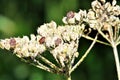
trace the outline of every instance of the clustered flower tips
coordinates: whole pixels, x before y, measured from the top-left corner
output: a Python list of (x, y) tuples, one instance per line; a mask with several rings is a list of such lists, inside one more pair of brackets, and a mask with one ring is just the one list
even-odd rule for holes
[(65, 66), (65, 62), (67, 62), (73, 59), (72, 58), (72, 57), (76, 57), (76, 55), (75, 53), (77, 52), (79, 37), (80, 39), (82, 32), (83, 34), (84, 26), (84, 25), (79, 26), (81, 25), (69, 26), (70, 25), (62, 26), (57, 26), (55, 22), (53, 21), (51, 22), (40, 26), (37, 31), (38, 32), (38, 36), (37, 34), (36, 36), (32, 34), (30, 36), (30, 40), (28, 36), (23, 36), (23, 38), (15, 38), (5, 39), (0, 41), (1, 48), (6, 48), (4, 49), (10, 50), (11, 48), (13, 49), (15, 54), (19, 57), (35, 57), (39, 54), (41, 54), (45, 51), (48, 50), (53, 55), (56, 60), (56, 61), (60, 63), (62, 67)]
[[(109, 39), (109, 43), (111, 41), (110, 36), (114, 38), (115, 42), (116, 40), (120, 41), (120, 40), (118, 40), (119, 31), (120, 27), (120, 18), (119, 20), (120, 12), (120, 6), (115, 3), (117, 3), (116, 0), (113, 0), (112, 3), (108, 2), (105, 1), (107, 0), (96, 0), (91, 3), (92, 8), (88, 10), (88, 12), (85, 10), (80, 10), (78, 13), (71, 11), (67, 13), (66, 17), (63, 18), (63, 22), (66, 24), (71, 25), (85, 25), (86, 27), (86, 23), (89, 27), (89, 29), (92, 28), (90, 29), (96, 30), (101, 34), (102, 32), (102, 36), (104, 34), (104, 38), (105, 36), (108, 41)], [(104, 33), (104, 31), (108, 32), (106, 33)]]
[[(109, 2), (105, 2), (105, 0), (100, 0), (101, 2), (98, 1), (98, 0), (94, 0), (96, 1), (93, 1), (91, 5), (92, 5), (92, 9), (89, 9), (87, 16), (87, 18), (85, 22), (87, 22), (91, 28), (95, 29), (93, 30), (98, 30), (98, 31), (100, 34), (103, 33), (102, 35), (104, 34), (107, 40), (108, 38), (109, 42), (113, 39), (110, 38), (114, 38), (114, 41), (116, 41), (118, 37), (119, 33), (120, 25), (120, 18), (119, 20), (120, 12), (120, 6), (118, 5), (116, 5), (116, 0), (113, 0), (112, 4)], [(105, 33), (102, 31), (107, 31), (107, 33), (103, 34)]]
[(67, 13), (66, 17), (65, 17), (62, 19), (63, 23), (68, 24), (74, 25), (81, 24), (84, 20), (86, 18), (86, 14), (87, 14), (86, 10), (80, 10), (78, 13), (71, 11)]
[[(83, 25), (79, 26), (81, 25), (76, 25), (72, 26), (74, 25), (69, 26), (71, 25), (59, 26), (57, 27), (56, 23), (52, 21), (53, 22), (49, 23), (43, 25), (39, 27), (37, 31), (39, 35), (44, 36), (45, 40), (45, 43), (44, 43), (46, 47), (50, 52), (58, 63), (61, 64), (62, 68), (63, 66), (64, 68), (66, 63), (64, 62), (67, 62), (73, 59), (72, 58), (72, 57), (76, 57), (76, 54), (74, 53), (77, 53), (78, 43), (79, 39), (81, 36), (81, 35), (83, 32), (85, 26)], [(69, 17), (71, 16), (69, 15), (68, 15)], [(71, 11), (70, 13), (72, 13)]]
[(28, 40), (30, 39), (26, 36), (22, 37), (24, 38), (18, 38), (20, 37), (16, 38), (6, 39), (0, 41), (0, 45), (2, 45), (0, 47), (4, 49), (11, 50), (9, 49), (13, 49), (15, 54), (19, 57), (33, 57), (37, 56), (37, 54), (44, 52), (46, 49), (45, 45), (39, 43), (40, 36), (38, 35), (36, 36), (32, 34), (31, 36), (31, 40)]
[(107, 2), (105, 3), (104, 1), (104, 4), (102, 4), (98, 1), (97, 0), (93, 1), (91, 5), (92, 5), (92, 9), (89, 10), (87, 16), (88, 19), (85, 21), (89, 23), (91, 28), (97, 29), (101, 29), (100, 28), (104, 30), (104, 25), (106, 24), (110, 24), (110, 26), (119, 26), (120, 20), (119, 22), (119, 17), (118, 17), (120, 14), (120, 6), (116, 5), (116, 0), (113, 0), (112, 4), (109, 3), (111, 2)]

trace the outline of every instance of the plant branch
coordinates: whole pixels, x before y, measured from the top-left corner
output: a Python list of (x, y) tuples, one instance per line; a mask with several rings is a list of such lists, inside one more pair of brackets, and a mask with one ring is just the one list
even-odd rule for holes
[(100, 29), (98, 29), (98, 33), (100, 33), (103, 37), (104, 38), (111, 44), (111, 42), (105, 35)]
[(120, 44), (120, 36), (119, 36), (116, 41), (116, 46)]
[(33, 62), (35, 63), (30, 62), (22, 58), (23, 61), (27, 63), (29, 63), (34, 66), (38, 68), (49, 72), (54, 73), (54, 70), (50, 68), (45, 66), (41, 63), (35, 59), (34, 60)]
[(118, 41), (116, 45), (119, 45), (120, 44), (120, 40), (119, 43)]
[(40, 55), (37, 56), (41, 59), (41, 60), (52, 68), (56, 70), (57, 71), (61, 71), (59, 67), (58, 67), (54, 64), (44, 57)]
[[(106, 45), (111, 46), (110, 44), (99, 40), (96, 40), (96, 42)], [(84, 35), (81, 36), (89, 40), (92, 40), (93, 42), (94, 38)]]
[(117, 49), (117, 46), (115, 45), (113, 45), (113, 49), (114, 55), (116, 66), (118, 78), (118, 80), (120, 80), (120, 66), (119, 57)]
[(71, 76), (69, 76), (68, 75), (67, 80), (71, 80)]
[(84, 62), (83, 61), (86, 57), (94, 45), (97, 39), (98, 35), (98, 33), (90, 46), (82, 57), (81, 59), (80, 57), (80, 59), (73, 67), (70, 72), (71, 73), (82, 63), (80, 62)]

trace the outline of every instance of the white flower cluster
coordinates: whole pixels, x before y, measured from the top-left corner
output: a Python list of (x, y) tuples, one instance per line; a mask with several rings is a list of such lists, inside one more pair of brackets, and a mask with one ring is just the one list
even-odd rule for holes
[(78, 53), (77, 52), (79, 38), (80, 38), (82, 33), (84, 29), (84, 25), (68, 26), (70, 25), (62, 26), (58, 26), (58, 28), (56, 24), (53, 20), (52, 22), (45, 24), (39, 27), (37, 31), (38, 32), (38, 36), (37, 34), (36, 36), (32, 34), (30, 39), (26, 36), (23, 36), (23, 38), (18, 38), (20, 37), (16, 38), (6, 39), (0, 41), (0, 47), (4, 49), (4, 48), (8, 50), (14, 50), (14, 53), (19, 57), (35, 57), (39, 54), (43, 53), (46, 50), (51, 51), (49, 52), (53, 55), (57, 62), (61, 62), (59, 63), (63, 66), (65, 66), (64, 62), (68, 62), (69, 61), (73, 59), (71, 58), (77, 57)]
[(120, 33), (119, 31), (120, 27), (120, 6), (118, 5), (116, 5), (116, 0), (113, 0), (111, 4), (110, 2), (105, 2), (105, 0), (101, 0), (100, 3), (98, 0), (94, 0), (96, 1), (93, 1), (91, 5), (92, 5), (92, 9), (89, 9), (88, 14), (87, 12), (87, 17), (86, 22), (89, 24), (90, 28), (94, 28), (93, 29), (98, 31), (98, 33), (100, 33), (111, 45), (113, 41), (116, 42), (116, 46), (119, 42), (120, 40), (120, 38), (118, 38)]
[(86, 10), (82, 11), (84, 10), (80, 10), (78, 13), (71, 11), (68, 12), (66, 16), (67, 17), (65, 17), (61, 20), (66, 24), (81, 24), (84, 20), (86, 18), (86, 14), (87, 14)]
[(38, 35), (36, 36), (32, 34), (31, 37), (31, 41), (28, 36), (24, 36), (23, 38), (18, 38), (20, 37), (16, 38), (6, 39), (0, 41), (0, 46), (3, 50), (4, 48), (8, 50), (12, 50), (13, 48), (14, 52), (14, 54), (15, 52), (18, 57), (28, 57), (32, 56), (33, 57), (37, 56), (38, 53), (41, 53), (45, 51), (46, 49), (45, 45), (41, 44), (40, 43), (39, 41), (41, 38), (42, 37)]
[[(66, 24), (73, 25), (83, 24), (83, 22), (85, 26), (86, 24), (87, 28), (89, 25), (89, 29), (97, 30), (99, 34), (100, 33), (101, 35), (101, 32), (103, 36), (104, 34), (104, 38), (105, 36), (107, 40), (111, 40), (110, 37), (110, 36), (114, 38), (114, 40), (117, 40), (119, 34), (120, 24), (120, 6), (116, 4), (116, 0), (113, 0), (112, 3), (108, 2), (105, 1), (107, 0), (96, 0), (91, 3), (92, 8), (88, 10), (88, 12), (84, 10), (80, 10), (78, 13), (74, 12), (71, 11), (67, 13), (66, 17), (63, 18), (63, 22)], [(118, 40), (119, 42), (120, 40), (120, 39)]]
[(67, 62), (72, 60), (75, 57), (77, 57), (78, 53), (77, 51), (79, 38), (80, 38), (82, 33), (83, 33), (84, 27), (84, 25), (73, 25), (69, 26), (71, 25), (59, 26), (57, 27), (56, 23), (52, 21), (51, 23), (45, 24), (40, 27), (39, 27), (37, 31), (40, 36), (45, 37), (45, 45), (46, 47), (54, 57), (58, 63), (59, 61), (61, 65), (64, 66), (65, 66), (64, 62), (68, 63)]
[(113, 0), (112, 4), (109, 2), (105, 2), (105, 0), (102, 0), (101, 3), (97, 0), (93, 1), (91, 5), (92, 5), (92, 10), (91, 8), (87, 14), (87, 18), (86, 22), (88, 22), (91, 28), (96, 29), (108, 30), (111, 26), (112, 29), (112, 27), (116, 27), (120, 26), (120, 22), (119, 18), (120, 12), (120, 6), (118, 5), (116, 5), (116, 0)]
[(71, 11), (67, 13), (66, 17), (63, 18), (63, 22), (66, 24), (62, 26), (59, 26), (53, 21), (50, 22), (40, 26), (37, 30), (38, 35), (33, 35), (33, 33), (30, 37), (30, 40), (28, 36), (23, 36), (23, 38), (17, 37), (19, 38), (1, 39), (0, 42), (0, 48), (9, 50), (13, 50), (16, 55), (21, 58), (22, 57), (35, 57), (47, 50), (51, 53), (57, 62), (63, 67), (67, 66), (66, 65), (66, 64), (70, 64), (74, 62), (74, 60), (78, 55), (77, 49), (78, 49), (79, 40), (81, 36), (84, 32), (86, 28), (84, 27), (87, 26), (91, 29), (91, 28), (98, 31), (100, 34), (104, 35), (104, 31), (107, 31), (107, 35), (110, 35), (106, 38), (108, 41), (109, 36), (111, 36), (115, 38), (113, 39), (117, 39), (119, 35), (119, 42), (120, 40), (119, 32), (120, 24), (120, 18), (119, 20), (120, 12), (120, 6), (116, 5), (116, 0), (113, 0), (112, 4), (109, 2), (104, 1), (106, 0), (99, 0), (101, 1), (96, 0), (92, 2), (92, 9), (89, 9), (88, 13), (86, 10), (80, 10), (78, 13)]
[(93, 1), (91, 5), (92, 7), (92, 9), (89, 9), (88, 13), (86, 10), (80, 10), (78, 13), (74, 12), (71, 11), (67, 13), (66, 17), (63, 18), (63, 22), (66, 24), (75, 24), (73, 25), (77, 24), (81, 24), (83, 21), (88, 23), (90, 27), (94, 29), (103, 28), (103, 30), (107, 30), (105, 29), (109, 26), (120, 26), (120, 22), (119, 18), (120, 12), (120, 6), (118, 5), (116, 5), (116, 0), (113, 0), (112, 4), (109, 2), (104, 1), (106, 0), (99, 0), (101, 1), (96, 0), (94, 1)]

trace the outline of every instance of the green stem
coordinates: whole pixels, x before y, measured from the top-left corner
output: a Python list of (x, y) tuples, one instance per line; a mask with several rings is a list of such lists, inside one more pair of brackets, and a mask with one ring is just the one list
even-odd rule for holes
[(116, 66), (117, 72), (118, 80), (120, 80), (120, 65), (119, 58), (118, 54), (117, 47), (116, 45), (113, 45), (113, 49), (114, 55)]

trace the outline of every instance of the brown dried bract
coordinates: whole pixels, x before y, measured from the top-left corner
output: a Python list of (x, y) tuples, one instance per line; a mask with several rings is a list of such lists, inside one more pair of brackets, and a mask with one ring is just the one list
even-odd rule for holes
[(67, 19), (73, 18), (74, 16), (74, 12), (73, 11), (69, 11), (66, 16), (67, 16)]
[(11, 38), (9, 43), (11, 48), (14, 48), (16, 45), (16, 40), (13, 38)]
[(55, 45), (57, 46), (63, 41), (59, 38), (57, 38), (55, 41)]
[(40, 44), (43, 44), (45, 41), (45, 37), (42, 37), (39, 41)]

